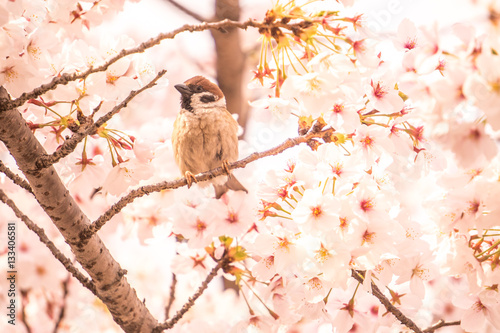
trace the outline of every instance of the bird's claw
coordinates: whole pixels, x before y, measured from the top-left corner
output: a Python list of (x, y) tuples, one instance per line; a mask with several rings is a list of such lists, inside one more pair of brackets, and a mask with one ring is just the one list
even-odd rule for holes
[(190, 188), (191, 187), (193, 182), (197, 183), (197, 181), (195, 177), (191, 172), (187, 171), (185, 172), (185, 176), (187, 183), (188, 188)]
[(229, 175), (231, 174), (229, 167), (229, 162), (227, 160), (223, 160), (225, 161), (222, 161), (222, 167), (225, 172)]

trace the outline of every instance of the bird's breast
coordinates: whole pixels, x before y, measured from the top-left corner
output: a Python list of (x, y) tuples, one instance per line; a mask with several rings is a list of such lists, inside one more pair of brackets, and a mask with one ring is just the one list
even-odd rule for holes
[(181, 168), (182, 172), (189, 171), (193, 173), (199, 173), (212, 169), (221, 165), (223, 160), (233, 161), (237, 159), (238, 155), (237, 123), (226, 110), (208, 109), (203, 109), (192, 112), (184, 111), (179, 114), (176, 127), (179, 132), (177, 135), (177, 142), (173, 142), (174, 146), (178, 153), (177, 162)]

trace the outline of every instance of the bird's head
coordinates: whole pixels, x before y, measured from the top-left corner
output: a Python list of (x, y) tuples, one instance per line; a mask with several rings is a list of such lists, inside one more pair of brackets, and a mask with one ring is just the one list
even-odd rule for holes
[(224, 95), (218, 86), (214, 83), (202, 76), (196, 76), (189, 79), (182, 84), (178, 84), (174, 86), (181, 94), (181, 108), (191, 112), (193, 112), (198, 109), (204, 109), (218, 107), (225, 107), (226, 105)]

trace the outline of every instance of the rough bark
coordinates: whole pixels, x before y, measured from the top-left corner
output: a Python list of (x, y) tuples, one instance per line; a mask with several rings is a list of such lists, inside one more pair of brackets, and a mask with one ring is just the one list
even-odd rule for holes
[[(83, 243), (79, 237), (79, 233), (88, 226), (90, 222), (87, 216), (83, 213), (62, 182), (53, 166), (42, 169), (36, 168), (35, 161), (46, 152), (31, 131), (20, 113), (15, 108), (0, 112), (0, 140), (4, 142), (11, 154), (15, 159), (19, 168), (23, 172), (31, 187), (36, 199), (69, 244), (77, 260), (88, 273), (95, 284), (98, 296), (108, 308), (114, 319), (126, 332), (151, 332), (157, 324), (156, 320), (138, 298), (135, 291), (128, 283), (124, 273), (126, 273), (114, 259), (99, 237), (94, 235)], [(0, 86), (0, 98), (8, 98), (6, 90)]]
[[(244, 102), (243, 89), (242, 90), (245, 61), (245, 55), (242, 49), (239, 29), (235, 28), (226, 28), (223, 30), (211, 30), (212, 35), (214, 40), (217, 57), (216, 63), (217, 81), (226, 98), (227, 106), (229, 111), (239, 115), (238, 123), (244, 128), (246, 127), (248, 107)], [(240, 20), (240, 11), (239, 0), (216, 0), (215, 7), (215, 16), (214, 21), (219, 21), (225, 19), (236, 21)]]

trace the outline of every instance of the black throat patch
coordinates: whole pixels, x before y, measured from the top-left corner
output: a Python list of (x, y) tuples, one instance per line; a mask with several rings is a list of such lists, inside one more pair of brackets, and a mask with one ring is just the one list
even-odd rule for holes
[(186, 110), (190, 112), (193, 112), (193, 108), (191, 105), (191, 95), (182, 95), (181, 100), (181, 108)]

